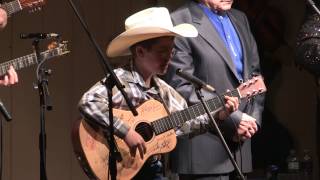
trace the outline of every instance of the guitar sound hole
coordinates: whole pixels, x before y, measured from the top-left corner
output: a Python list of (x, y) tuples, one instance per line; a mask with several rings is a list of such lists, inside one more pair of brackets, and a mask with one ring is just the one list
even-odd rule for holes
[(143, 122), (141, 123), (140, 123), (136, 126), (135, 131), (141, 135), (145, 142), (146, 142), (152, 139), (153, 135), (153, 131), (151, 125), (147, 123)]

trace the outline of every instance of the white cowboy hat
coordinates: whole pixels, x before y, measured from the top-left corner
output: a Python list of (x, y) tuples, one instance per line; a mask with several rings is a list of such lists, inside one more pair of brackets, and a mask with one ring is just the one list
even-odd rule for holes
[(163, 36), (177, 36), (177, 35), (185, 37), (196, 37), (198, 34), (198, 32), (194, 26), (190, 24), (180, 24), (176, 26), (173, 26), (170, 16), (169, 12), (166, 8), (162, 7), (153, 7), (138, 12), (132, 15), (126, 19), (125, 24), (125, 31), (112, 40), (108, 47), (106, 52), (109, 57), (114, 57), (121, 56), (130, 55), (131, 53), (129, 49), (132, 45), (145, 40)]

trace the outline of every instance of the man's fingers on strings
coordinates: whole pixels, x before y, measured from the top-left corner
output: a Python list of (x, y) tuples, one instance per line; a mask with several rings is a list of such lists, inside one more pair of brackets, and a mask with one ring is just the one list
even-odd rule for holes
[(144, 154), (147, 152), (147, 147), (146, 149), (145, 141), (142, 145)]
[(15, 82), (16, 76), (15, 78), (16, 74), (15, 75), (14, 71), (11, 67), (8, 72), (9, 82), (9, 84), (14, 84)]
[(135, 158), (136, 152), (137, 147), (135, 146), (136, 147), (131, 147), (130, 150), (130, 154), (133, 158), (134, 156)]
[(139, 153), (142, 160), (144, 156), (144, 154), (145, 152), (142, 144), (139, 144), (138, 147)]
[(13, 84), (18, 82), (18, 75), (16, 71), (14, 70), (13, 66), (10, 66), (9, 72), (10, 71), (13, 78)]

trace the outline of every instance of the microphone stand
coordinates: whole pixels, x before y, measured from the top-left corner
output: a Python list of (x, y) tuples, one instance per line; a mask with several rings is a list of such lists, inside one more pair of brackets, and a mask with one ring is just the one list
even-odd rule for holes
[[(245, 180), (245, 178), (241, 171), (240, 170), (226, 142), (215, 120), (212, 116), (208, 107), (203, 98), (203, 96), (201, 92), (201, 87), (196, 85), (195, 86), (195, 91), (197, 95), (197, 96), (205, 110), (205, 111), (208, 116), (208, 117), (213, 124), (218, 134), (218, 136), (222, 143), (233, 165), (241, 180)], [(219, 98), (223, 106), (224, 103), (222, 99), (223, 98)]]
[(12, 118), (10, 114), (5, 107), (2, 101), (0, 99), (0, 111), (2, 115), (8, 123), (9, 122), (13, 119)]
[[(105, 76), (110, 80), (106, 80), (104, 84), (105, 85), (107, 90), (108, 90), (109, 106), (109, 133), (107, 136), (107, 138), (109, 146), (109, 169), (111, 177), (111, 180), (116, 180), (117, 173), (116, 162), (115, 160), (121, 161), (121, 155), (118, 150), (115, 143), (114, 139), (113, 112), (112, 114), (113, 109), (112, 96), (112, 87), (116, 86), (120, 91), (124, 98), (130, 110), (133, 114), (135, 116), (139, 115), (138, 114), (138, 113), (130, 100), (124, 90), (124, 86), (122, 85), (117, 77), (114, 72), (113, 69), (96, 41), (91, 34), (87, 25), (76, 8), (72, 0), (68, 0), (68, 1), (77, 17), (90, 40), (97, 52), (99, 57), (99, 61), (103, 69)], [(108, 78), (108, 74), (110, 75)]]
[(45, 59), (42, 59), (39, 49), (39, 39), (34, 39), (33, 44), (33, 46), (35, 50), (37, 59), (39, 63), (37, 69), (37, 86), (34, 88), (38, 89), (40, 98), (40, 129), (39, 138), (40, 160), (40, 179), (43, 180), (47, 180), (46, 167), (46, 141), (45, 120), (45, 113), (47, 109), (48, 111), (52, 110), (52, 108), (48, 87), (48, 77), (51, 73), (51, 70), (47, 69), (43, 66)]
[[(0, 139), (0, 154), (1, 152), (0, 157), (1, 160), (0, 165), (0, 180), (2, 180), (3, 175), (4, 163), (3, 156), (4, 152), (3, 151), (4, 147), (3, 138), (4, 140), (3, 135), (4, 137), (3, 128), (3, 118), (1, 118), (0, 121), (0, 132), (1, 130), (0, 134), (1, 138)], [(1, 100), (0, 101), (0, 111), (2, 115), (7, 122), (10, 122), (12, 119), (11, 115), (9, 113), (6, 109)]]

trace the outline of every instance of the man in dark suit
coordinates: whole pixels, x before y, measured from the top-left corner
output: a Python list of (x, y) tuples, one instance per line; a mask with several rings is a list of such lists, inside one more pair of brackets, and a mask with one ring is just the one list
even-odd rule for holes
[[(172, 13), (172, 19), (175, 24), (186, 23), (192, 24), (199, 30), (199, 37), (186, 39), (180, 38), (176, 38), (175, 43), (175, 51), (174, 56), (165, 79), (171, 85), (186, 98), (187, 102), (191, 105), (198, 102), (194, 87), (191, 83), (175, 75), (176, 70), (178, 68), (199, 78), (215, 88), (218, 95), (228, 90), (235, 89), (243, 82), (260, 73), (258, 50), (246, 17), (242, 12), (231, 8), (233, 0), (190, 0), (183, 6)], [(214, 132), (206, 132), (202, 135), (198, 136), (187, 136), (178, 138), (178, 142), (177, 147), (172, 154), (172, 167), (173, 171), (179, 174), (180, 180), (199, 179), (232, 179), (231, 173), (235, 170), (221, 142)], [(228, 119), (219, 123), (222, 132), (233, 152), (241, 170), (245, 173), (252, 171), (251, 152), (251, 144), (250, 139), (256, 132), (261, 123), (261, 114), (263, 110), (264, 96), (258, 96), (250, 101), (245, 101), (240, 105), (239, 110), (231, 113)], [(203, 95), (206, 99), (211, 98), (217, 94), (203, 91)]]

